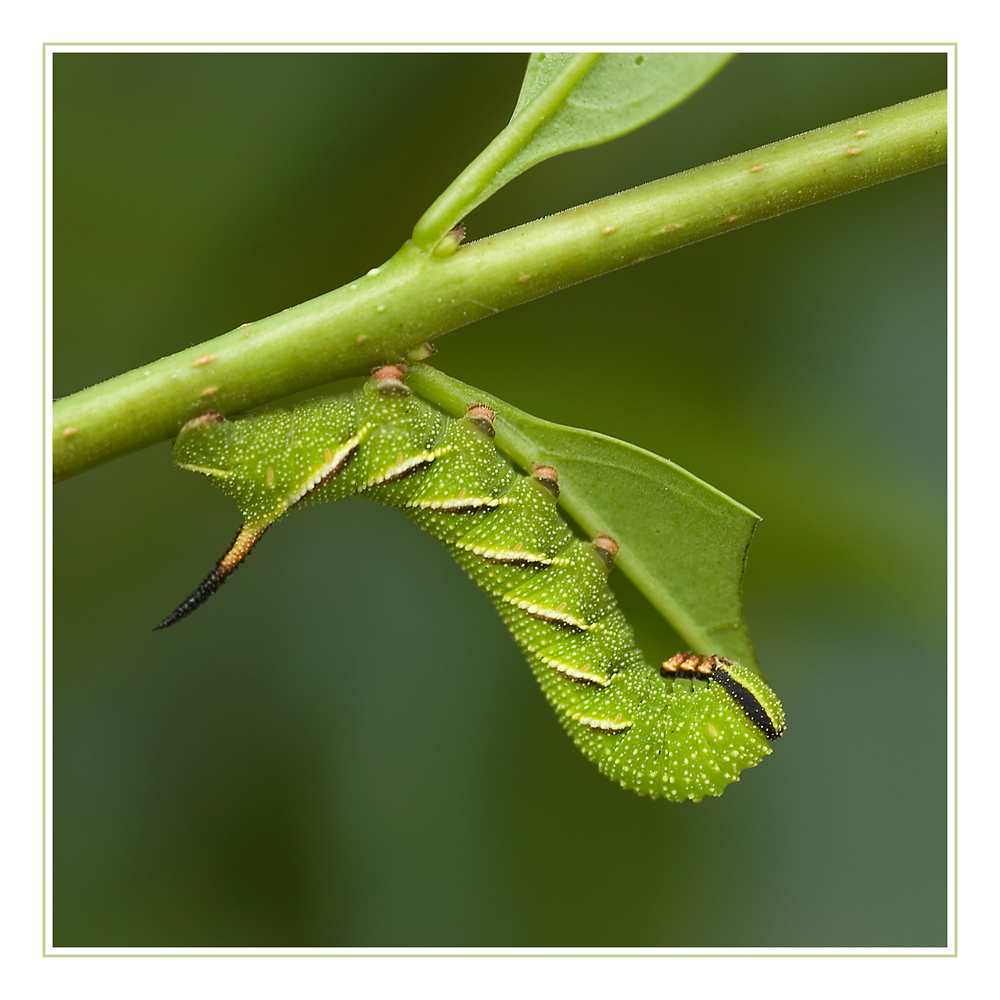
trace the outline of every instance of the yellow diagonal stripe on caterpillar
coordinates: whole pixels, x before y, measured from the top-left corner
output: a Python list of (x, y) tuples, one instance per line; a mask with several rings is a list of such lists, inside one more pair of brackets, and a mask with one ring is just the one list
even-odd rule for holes
[(585, 715), (581, 713), (575, 713), (569, 717), (579, 723), (599, 732), (616, 734), (626, 732), (633, 726), (633, 722), (622, 718), (620, 714), (611, 719), (598, 718)]
[(545, 566), (556, 565), (566, 562), (556, 557), (548, 557), (542, 554), (529, 552), (516, 546), (512, 549), (500, 549), (469, 543), (465, 543), (455, 546), (493, 563), (522, 566)]
[(542, 652), (532, 647), (526, 647), (526, 652), (535, 657), (542, 663), (574, 682), (581, 682), (603, 687), (607, 685), (610, 679), (594, 672), (589, 663), (575, 665), (564, 660), (548, 656)]
[(198, 473), (211, 477), (226, 478), (231, 477), (234, 473), (212, 468), (204, 467), (193, 465), (178, 465), (185, 470)]
[(592, 628), (591, 624), (579, 618), (557, 609), (546, 607), (531, 601), (519, 598), (515, 596), (503, 595), (502, 600), (518, 608), (530, 617), (560, 626), (582, 632)]
[(439, 457), (449, 453), (453, 447), (449, 445), (431, 451), (427, 451), (408, 458), (400, 458), (397, 463), (380, 472), (373, 475), (357, 488), (359, 493), (378, 485), (396, 482), (407, 476), (412, 474), (429, 465)]
[(507, 498), (479, 497), (455, 497), (453, 498), (437, 498), (431, 499), (423, 498), (407, 502), (406, 507), (449, 513), (454, 512), (466, 512), (495, 509), (511, 502)]
[(292, 507), (315, 489), (319, 488), (335, 476), (339, 474), (354, 455), (361, 443), (370, 432), (373, 425), (367, 422), (350, 438), (334, 451), (324, 448), (324, 461), (301, 486), (292, 492), (287, 499), (287, 507)]

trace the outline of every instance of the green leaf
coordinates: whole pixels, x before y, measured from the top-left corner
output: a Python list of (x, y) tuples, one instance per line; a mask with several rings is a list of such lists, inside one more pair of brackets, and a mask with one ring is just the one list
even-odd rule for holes
[(560, 504), (587, 533), (607, 532), (620, 544), (616, 564), (698, 653), (725, 655), (759, 672), (742, 612), (742, 581), (747, 551), (759, 516), (674, 464), (636, 446), (594, 432), (555, 424), (535, 417), (425, 365), (413, 365), (406, 379), (412, 388), (453, 416), (463, 415), (469, 403), (483, 403), (495, 410), (496, 441), (501, 450), (528, 472), (533, 462), (551, 465), (559, 472)]
[[(532, 53), (512, 121), (431, 206), (415, 227), (412, 241), (423, 250), (433, 249), (466, 214), (514, 178), (536, 164), (561, 153), (605, 142), (638, 128), (683, 101), (719, 71), (732, 55), (715, 53)], [(441, 255), (455, 251), (457, 240), (442, 244)]]
[[(612, 53), (600, 55), (554, 113), (535, 130), (530, 141), (520, 148), (486, 188), (481, 201), (532, 166), (558, 154), (602, 143), (633, 131), (680, 103), (706, 83), (732, 58), (731, 54), (705, 53), (678, 54), (674, 53)], [(531, 55), (512, 123), (525, 110), (527, 105), (548, 88), (573, 56), (565, 53), (537, 53)]]

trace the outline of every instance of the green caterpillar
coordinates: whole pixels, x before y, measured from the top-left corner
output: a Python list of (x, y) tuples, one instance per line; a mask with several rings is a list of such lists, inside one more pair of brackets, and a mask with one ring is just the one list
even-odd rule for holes
[(212, 412), (188, 421), (174, 443), (174, 458), (182, 468), (206, 474), (238, 502), (245, 521), (234, 543), (205, 580), (158, 628), (173, 624), (205, 601), (243, 560), (267, 528), (293, 508), (360, 494), (398, 508), (446, 545), (463, 568), (491, 596), (563, 725), (580, 748), (608, 776), (643, 795), (680, 801), (718, 794), (746, 768), (758, 764), (784, 729), (784, 713), (776, 696), (755, 673), (724, 657), (680, 653), (658, 669), (645, 662), (606, 582), (619, 546), (606, 534), (581, 542), (557, 512), (558, 476), (552, 467), (538, 466), (525, 476), (499, 455), (494, 444), (493, 410), (471, 405), (464, 419), (451, 418), (407, 389), (404, 369), (387, 364), (357, 390), (252, 418), (229, 421)]

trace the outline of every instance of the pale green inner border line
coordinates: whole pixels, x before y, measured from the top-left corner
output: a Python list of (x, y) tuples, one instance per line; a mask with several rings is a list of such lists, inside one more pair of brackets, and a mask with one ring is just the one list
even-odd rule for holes
[[(430, 52), (453, 49), (465, 52), (533, 51), (561, 45), (557, 42), (530, 46), (517, 43), (495, 43), (479, 46), (454, 43), (422, 48), (399, 43), (358, 43), (335, 47), (337, 43), (231, 43), (52, 43), (43, 43), (42, 100), (43, 207), (42, 212), (43, 299), (42, 308), (43, 454), (43, 513), (42, 622), (43, 640), (42, 713), (42, 829), (42, 957), (264, 957), (414, 958), (431, 957), (618, 957), (639, 958), (725, 957), (740, 958), (803, 957), (958, 957), (957, 853), (958, 597), (958, 529), (956, 512), (958, 485), (958, 429), (957, 270), (958, 248), (957, 205), (957, 43), (889, 44), (867, 42), (845, 43), (839, 48), (817, 43), (813, 48), (834, 55), (867, 48), (887, 52), (939, 51), (948, 57), (949, 108), (952, 126), (949, 130), (948, 167), (953, 173), (954, 187), (949, 190), (952, 219), (953, 257), (951, 262), (953, 338), (949, 353), (952, 361), (952, 453), (949, 463), (953, 476), (950, 494), (952, 554), (947, 562), (953, 584), (950, 598), (952, 667), (951, 799), (953, 811), (949, 827), (952, 877), (950, 927), (952, 940), (945, 950), (837, 951), (760, 950), (754, 954), (699, 951), (628, 952), (614, 951), (505, 952), (502, 956), (488, 951), (422, 950), (418, 953), (325, 951), (281, 952), (214, 952), (203, 950), (163, 952), (58, 949), (45, 937), (49, 918), (48, 819), (48, 669), (52, 652), (48, 643), (47, 601), (50, 553), (46, 542), (52, 502), (51, 461), (51, 401), (48, 390), (49, 349), (46, 298), (51, 282), (46, 268), (48, 221), (46, 196), (49, 182), (46, 139), (48, 98), (47, 83), (50, 57), (69, 47), (89, 52), (107, 48), (128, 50), (202, 48), (221, 53), (231, 49), (265, 48), (276, 53), (289, 48), (327, 49), (332, 54), (371, 47), (370, 51), (394, 49), (410, 52)], [(809, 54), (811, 48), (789, 42), (770, 46), (691, 42), (669, 46), (673, 48), (723, 48), (750, 53), (784, 48)], [(627, 50), (639, 45), (648, 50), (656, 43), (617, 43), (613, 46), (595, 42), (559, 46), (567, 52), (595, 48), (604, 51)]]

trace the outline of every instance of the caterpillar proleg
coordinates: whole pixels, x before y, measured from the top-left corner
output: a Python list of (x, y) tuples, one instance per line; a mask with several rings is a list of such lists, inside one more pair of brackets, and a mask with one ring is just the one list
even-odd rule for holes
[(268, 527), (294, 508), (359, 494), (396, 507), (445, 544), (462, 567), (488, 593), (527, 658), (542, 690), (575, 743), (607, 776), (642, 795), (680, 801), (717, 794), (765, 756), (785, 725), (781, 703), (758, 674), (724, 657), (681, 653), (657, 669), (645, 661), (606, 581), (619, 548), (613, 537), (598, 534), (590, 543), (577, 538), (558, 511), (558, 470), (542, 464), (523, 475), (496, 450), (492, 409), (472, 405), (464, 418), (452, 418), (407, 389), (403, 368), (387, 364), (356, 390), (291, 408), (233, 421), (207, 413), (184, 424), (173, 446), (178, 466), (205, 474), (238, 503), (245, 522), (233, 545), (194, 593), (157, 627), (170, 626), (205, 601), (243, 560)]

